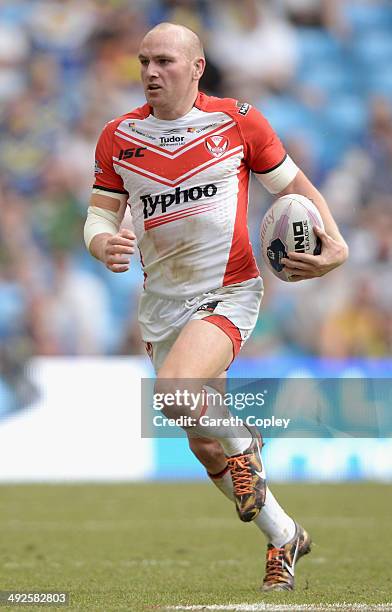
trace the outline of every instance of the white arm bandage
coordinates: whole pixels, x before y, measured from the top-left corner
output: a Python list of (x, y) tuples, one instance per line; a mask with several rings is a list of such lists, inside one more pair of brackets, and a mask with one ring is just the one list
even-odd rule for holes
[(299, 169), (292, 159), (287, 154), (282, 163), (277, 167), (269, 171), (262, 173), (255, 173), (255, 176), (260, 183), (272, 194), (277, 194), (284, 190), (292, 181), (295, 177)]
[(87, 217), (84, 228), (84, 240), (88, 250), (92, 239), (97, 235), (103, 233), (108, 233), (115, 235), (119, 230), (121, 219), (118, 213), (95, 206), (88, 206)]

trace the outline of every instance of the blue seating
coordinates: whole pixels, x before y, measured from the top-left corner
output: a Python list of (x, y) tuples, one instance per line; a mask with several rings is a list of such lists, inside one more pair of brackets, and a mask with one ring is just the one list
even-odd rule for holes
[(377, 95), (381, 95), (387, 97), (392, 101), (392, 69), (386, 70), (384, 65), (379, 67), (367, 74), (365, 82), (366, 92), (369, 96)]
[[(318, 111), (314, 111), (289, 96), (272, 96), (260, 102), (259, 107), (282, 139), (286, 141), (297, 137), (306, 142), (312, 155), (317, 161), (323, 174), (337, 163), (353, 140), (352, 134), (341, 129), (342, 119), (338, 129), (333, 120), (325, 118), (325, 107)], [(358, 123), (359, 111), (356, 110), (356, 126)]]
[(318, 28), (297, 28), (300, 58), (300, 64), (299, 71), (305, 70), (309, 64), (317, 64), (325, 61), (336, 62), (340, 61), (342, 50), (340, 42), (325, 30)]
[(351, 2), (343, 3), (343, 8), (344, 16), (351, 28), (354, 34), (363, 35), (372, 30), (380, 30), (387, 29), (392, 27), (392, 6), (388, 0), (380, 1), (378, 3), (364, 4), (363, 1), (353, 0)]
[(351, 72), (347, 68), (345, 64), (327, 61), (317, 63), (309, 64), (308, 69), (299, 74), (297, 80), (299, 83), (313, 90), (320, 92), (329, 98), (340, 94), (354, 92), (356, 84)]
[(16, 409), (16, 402), (14, 394), (7, 383), (0, 377), (0, 420), (6, 416), (9, 413)]
[(383, 64), (386, 72), (391, 69), (392, 55), (392, 31), (386, 32), (375, 31), (366, 35), (355, 37), (352, 42), (352, 57), (362, 66), (364, 70), (372, 70)]
[(348, 140), (355, 140), (360, 137), (366, 128), (368, 119), (368, 108), (362, 97), (343, 94), (334, 99), (324, 108), (323, 119), (331, 128), (339, 133), (345, 133)]
[(285, 95), (283, 96), (270, 96), (261, 100), (257, 106), (270, 122), (280, 136), (284, 136), (287, 132), (291, 132), (295, 126), (308, 127), (313, 125), (313, 119), (311, 111), (291, 96)]

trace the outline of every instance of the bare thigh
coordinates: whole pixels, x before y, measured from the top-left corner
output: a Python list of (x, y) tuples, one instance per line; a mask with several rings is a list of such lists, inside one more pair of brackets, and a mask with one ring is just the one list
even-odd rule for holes
[(178, 337), (158, 372), (158, 378), (191, 378), (202, 379), (217, 378), (223, 374), (233, 359), (233, 345), (231, 339), (218, 327), (202, 320), (191, 320), (185, 326)]

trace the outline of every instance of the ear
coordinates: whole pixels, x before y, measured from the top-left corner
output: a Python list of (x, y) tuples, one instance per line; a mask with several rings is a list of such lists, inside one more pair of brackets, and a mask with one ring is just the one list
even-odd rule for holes
[(205, 58), (202, 57), (198, 57), (200, 58), (195, 59), (193, 65), (193, 80), (200, 80), (204, 72), (206, 62)]

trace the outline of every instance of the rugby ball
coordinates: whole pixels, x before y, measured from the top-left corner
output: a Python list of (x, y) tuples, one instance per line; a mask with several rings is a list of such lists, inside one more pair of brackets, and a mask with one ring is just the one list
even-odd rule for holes
[(321, 253), (321, 241), (315, 234), (313, 230), (314, 226), (324, 227), (319, 211), (310, 199), (304, 196), (296, 194), (290, 194), (278, 198), (272, 205), (265, 214), (261, 226), (261, 241), (263, 258), (274, 275), (284, 281), (290, 281), (291, 274), (280, 261), (287, 256), (288, 252), (307, 253), (316, 255)]

